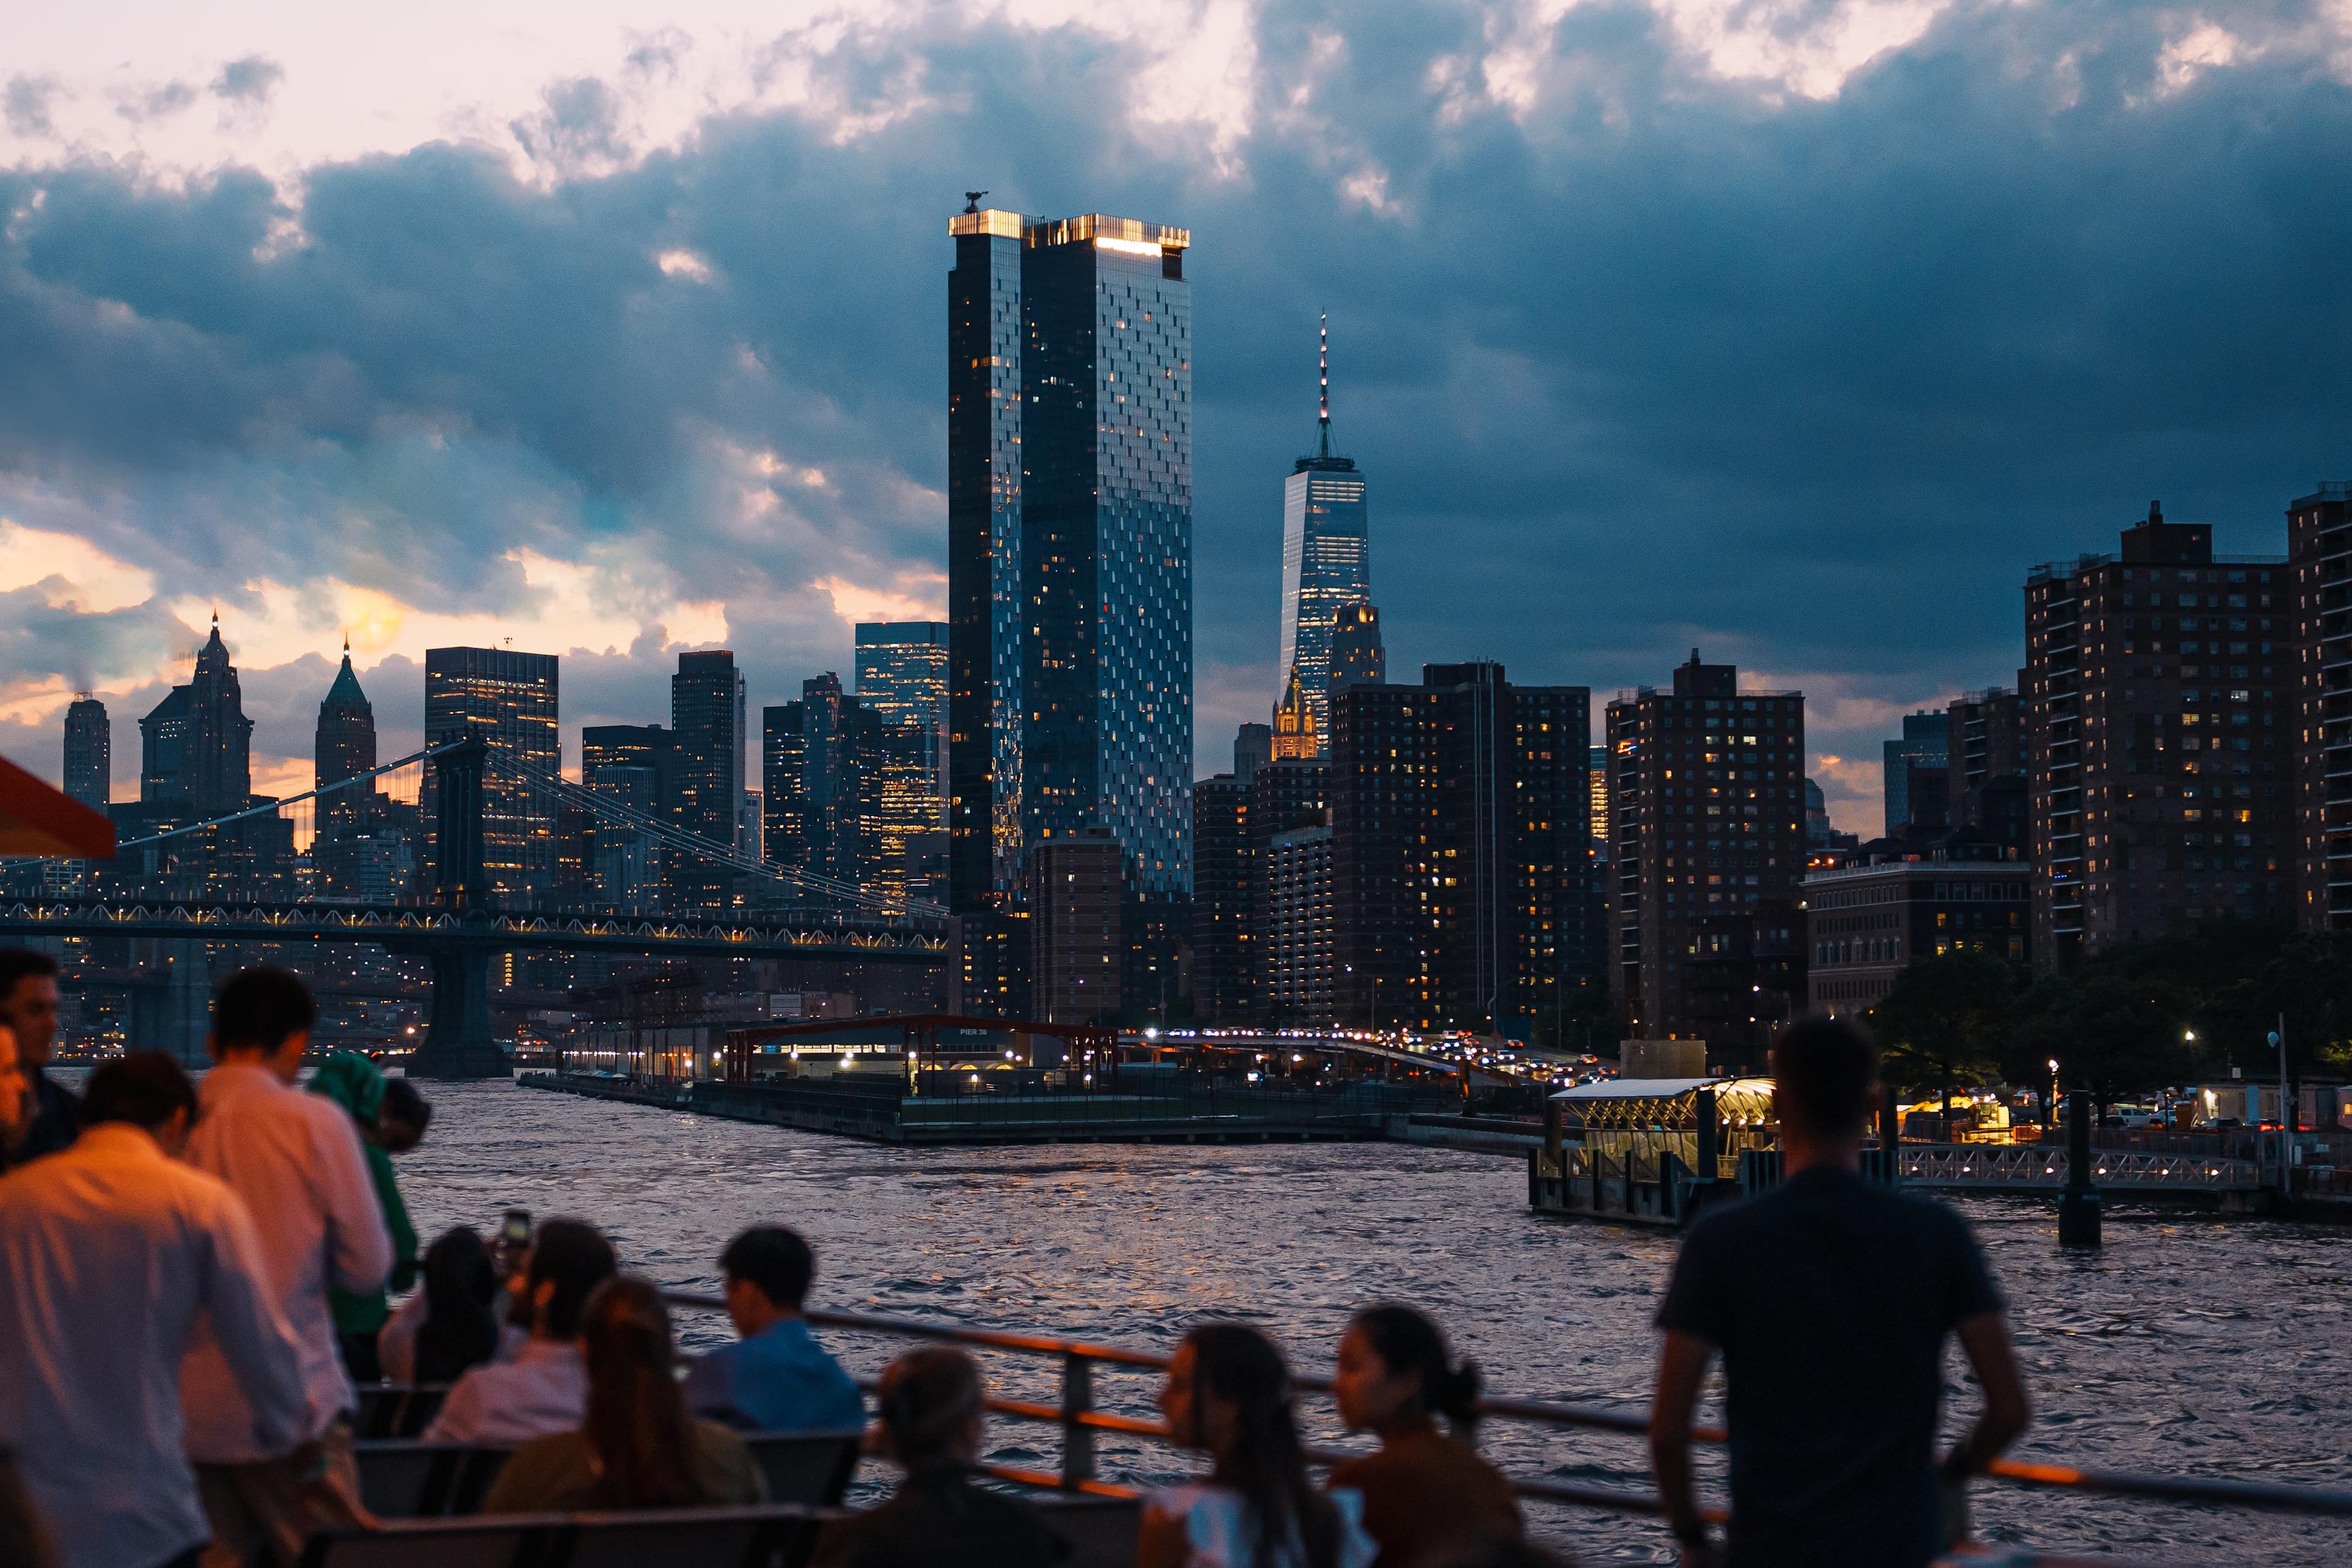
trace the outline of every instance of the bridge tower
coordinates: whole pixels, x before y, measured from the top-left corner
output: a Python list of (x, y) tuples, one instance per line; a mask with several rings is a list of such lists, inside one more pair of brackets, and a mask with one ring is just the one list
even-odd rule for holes
[(436, 796), (436, 899), (453, 923), (438, 928), (424, 945), (432, 969), (433, 992), (425, 1037), (409, 1069), (413, 1077), (442, 1079), (504, 1078), (511, 1068), (494, 1042), (488, 1010), (488, 883), (483, 859), (483, 770), (488, 747), (478, 738), (469, 738), (434, 757)]

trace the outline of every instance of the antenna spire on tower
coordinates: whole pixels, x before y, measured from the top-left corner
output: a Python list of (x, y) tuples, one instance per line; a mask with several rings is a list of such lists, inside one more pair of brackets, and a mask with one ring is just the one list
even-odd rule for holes
[(1318, 319), (1318, 458), (1329, 458), (1329, 435), (1328, 343), (1328, 313), (1322, 313)]

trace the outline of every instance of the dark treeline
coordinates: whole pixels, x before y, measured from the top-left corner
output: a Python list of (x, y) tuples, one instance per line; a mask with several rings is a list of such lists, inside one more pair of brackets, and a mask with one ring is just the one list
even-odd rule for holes
[(2055, 1058), (2062, 1088), (2088, 1089), (2102, 1110), (2120, 1099), (2161, 1087), (2228, 1077), (2233, 1066), (2250, 1079), (2275, 1078), (2279, 1057), (2268, 1037), (2284, 1018), (2289, 1072), (2293, 1079), (2345, 1077), (2352, 1063), (2352, 933), (2300, 933), (2285, 923), (2231, 921), (2205, 925), (2188, 936), (2117, 943), (2086, 957), (2072, 975), (2053, 974), (2027, 982), (2013, 965), (1985, 952), (1963, 951), (1917, 960), (1869, 1016), (1886, 1047), (1886, 1075), (1901, 1089), (1944, 1092), (2000, 1082), (2021, 1088), (2047, 1088)]

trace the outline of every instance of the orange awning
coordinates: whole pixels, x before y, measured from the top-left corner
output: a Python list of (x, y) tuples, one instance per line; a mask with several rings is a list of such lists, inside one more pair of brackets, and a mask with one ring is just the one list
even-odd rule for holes
[(75, 858), (111, 858), (115, 855), (116, 837), (112, 822), (104, 815), (79, 803), (5, 759), (0, 759), (0, 855)]

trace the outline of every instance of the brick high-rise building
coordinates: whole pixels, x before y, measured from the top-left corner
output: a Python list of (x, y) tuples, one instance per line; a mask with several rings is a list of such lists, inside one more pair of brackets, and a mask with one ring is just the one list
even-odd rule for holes
[(1377, 606), (1367, 601), (1358, 601), (1341, 606), (1337, 613), (1331, 636), (1329, 687), (1333, 691), (1360, 684), (1381, 684), (1385, 682), (1385, 654)]
[(1800, 691), (1740, 691), (1735, 665), (1704, 665), (1695, 652), (1664, 691), (1644, 688), (1609, 704), (1612, 986), (1635, 1038), (1700, 1038), (1720, 1060), (1759, 1065), (1771, 1026), (1804, 1006), (1803, 932), (1798, 889), (1806, 864), (1803, 702)]
[(2296, 646), (2294, 701), (2296, 884), (2294, 898), (2298, 922), (2305, 930), (2352, 930), (2352, 483), (2322, 481), (2312, 494), (2294, 500), (2287, 510)]
[(2029, 837), (2023, 704), (2018, 691), (1998, 687), (1964, 694), (1948, 705), (1948, 769), (1947, 791), (1952, 827), (1977, 829), (2017, 859), (2026, 858)]
[(1029, 963), (1035, 1017), (1052, 1023), (1090, 1023), (1114, 1019), (1122, 1008), (1122, 979), (1127, 957), (1122, 919), (1127, 905), (1123, 848), (1105, 829), (1040, 843), (1031, 848), (1024, 862), (1024, 897), (1032, 950)]
[(1582, 687), (1513, 687), (1499, 664), (1424, 665), (1420, 685), (1360, 686), (1335, 692), (1330, 780), (1335, 951), (1334, 1010), (1340, 1022), (1503, 1030), (1550, 1014), (1593, 965), (1585, 915), (1591, 869), (1588, 763), (1590, 693)]
[(2031, 951), (2037, 969), (2070, 972), (2080, 955), (2108, 942), (2183, 933), (2208, 919), (2284, 914), (2294, 889), (2294, 620), (2292, 578), (2281, 556), (2214, 556), (2210, 525), (2167, 523), (2154, 503), (2146, 521), (2123, 531), (2120, 552), (2035, 567), (2027, 583), (2026, 747), (2034, 877)]

